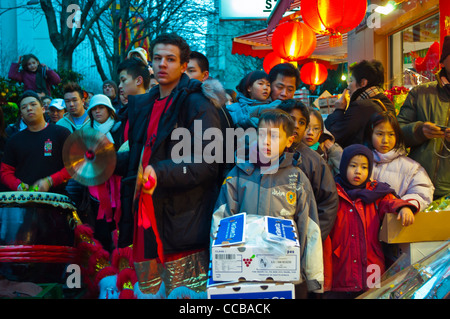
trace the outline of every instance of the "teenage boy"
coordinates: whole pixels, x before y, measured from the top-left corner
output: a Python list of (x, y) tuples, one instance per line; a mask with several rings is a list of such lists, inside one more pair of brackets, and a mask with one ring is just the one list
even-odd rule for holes
[[(200, 267), (195, 270), (207, 275), (208, 265), (209, 230), (211, 223), (211, 215), (218, 192), (217, 180), (219, 171), (217, 163), (206, 163), (203, 157), (198, 157), (209, 141), (198, 141), (205, 130), (212, 128), (220, 128), (218, 111), (212, 102), (203, 94), (201, 82), (189, 79), (185, 72), (190, 56), (190, 48), (184, 39), (174, 34), (162, 34), (153, 41), (150, 48), (155, 76), (159, 84), (146, 94), (142, 95), (129, 96), (128, 107), (130, 127), (129, 134), (129, 151), (124, 154), (127, 158), (119, 159), (119, 169), (125, 164), (126, 170), (122, 176), (122, 216), (119, 226), (119, 248), (133, 244), (134, 260), (147, 270), (153, 260), (176, 263), (182, 260), (197, 260)], [(151, 190), (154, 206), (155, 223), (151, 223), (151, 227), (139, 226), (139, 220), (148, 212), (139, 205), (133, 206), (133, 201), (144, 200), (149, 192), (138, 192), (134, 197), (136, 184), (144, 184), (150, 175), (156, 182), (155, 187)], [(187, 131), (192, 146), (192, 154), (184, 154), (186, 160), (179, 162), (172, 159), (172, 150), (180, 141), (173, 140), (172, 133), (177, 128)], [(201, 149), (194, 148), (194, 139), (197, 146), (200, 142)], [(201, 130), (193, 129), (201, 123)], [(140, 169), (143, 173), (142, 177), (137, 173)], [(173, 280), (180, 279), (184, 273)], [(138, 216), (138, 221), (134, 220), (134, 216)]]
[(296, 67), (289, 63), (283, 63), (275, 66), (270, 70), (269, 75), (269, 81), (271, 84), (271, 97), (273, 101), (278, 100), (283, 100), (292, 99), (298, 86), (300, 85), (300, 75), (299, 71)]
[(142, 60), (135, 57), (130, 58), (125, 60), (118, 65), (119, 82), (119, 93), (122, 100), (127, 102), (122, 104), (122, 106), (117, 113), (117, 115), (122, 124), (121, 130), (123, 131), (123, 136), (120, 141), (121, 144), (128, 140), (129, 123), (128, 118), (128, 98), (131, 96), (145, 94), (150, 86), (150, 73), (146, 64)]
[[(296, 223), (301, 250), (301, 254), (299, 262), (301, 266), (301, 273), (306, 281), (309, 291), (320, 291), (323, 279), (322, 243), (316, 205), (309, 180), (299, 167), (293, 165), (293, 153), (284, 151), (293, 145), (294, 124), (289, 114), (281, 110), (275, 109), (263, 113), (258, 124), (258, 142), (251, 145), (251, 151), (259, 154), (258, 158), (268, 158), (275, 169), (268, 168), (263, 161), (254, 161), (238, 162), (230, 172), (223, 184), (215, 208), (210, 235), (213, 239), (221, 219), (244, 212), (259, 215), (263, 215), (292, 219)], [(269, 169), (270, 173), (264, 173), (264, 168)]]
[(55, 125), (51, 123), (47, 123), (44, 118), (44, 107), (37, 93), (33, 91), (25, 91), (19, 101), (19, 107), (20, 115), (28, 127), (12, 136), (6, 143), (4, 156), (0, 172), (2, 183), (8, 187), (11, 191), (27, 191), (32, 190), (45, 192), (50, 190), (57, 193), (64, 193), (64, 187), (59, 186), (71, 178), (64, 166), (62, 158), (62, 151), (65, 140), (70, 135), (70, 131), (64, 127)]
[(294, 163), (301, 168), (308, 178), (311, 184), (317, 205), (319, 219), (322, 239), (324, 241), (333, 227), (337, 212), (338, 206), (338, 196), (336, 187), (332, 173), (327, 164), (321, 156), (302, 142), (302, 140), (309, 122), (310, 117), (308, 109), (302, 102), (291, 99), (282, 102), (278, 108), (285, 111), (290, 114), (295, 123), (294, 136), (294, 141), (290, 149), (294, 154)]
[(209, 62), (205, 55), (201, 53), (196, 51), (192, 51), (191, 53), (189, 62), (187, 67), (186, 74), (192, 79), (196, 79), (202, 82), (204, 82), (209, 76)]
[(90, 124), (90, 119), (84, 107), (85, 101), (84, 95), (83, 91), (78, 83), (70, 82), (64, 86), (64, 100), (66, 107), (67, 112), (62, 119), (57, 122), (57, 124), (67, 128), (71, 133), (86, 126)]

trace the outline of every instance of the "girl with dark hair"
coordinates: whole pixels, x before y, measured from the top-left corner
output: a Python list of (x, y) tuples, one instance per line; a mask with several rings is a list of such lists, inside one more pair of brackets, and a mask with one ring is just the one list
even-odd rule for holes
[(310, 122), (306, 129), (305, 134), (303, 137), (303, 142), (309, 147), (314, 150), (322, 156), (329, 166), (334, 177), (339, 173), (339, 165), (343, 150), (341, 146), (335, 142), (334, 136), (325, 128), (321, 113), (317, 109), (311, 108), (309, 109), (310, 115)]
[(9, 72), (8, 77), (11, 79), (24, 84), (24, 90), (31, 90), (36, 92), (40, 97), (47, 96), (51, 96), (51, 88), (61, 82), (59, 75), (54, 71), (45, 65), (40, 63), (39, 59), (34, 54), (28, 54), (20, 57), (18, 63), (12, 63)]
[(237, 102), (226, 106), (234, 123), (238, 127), (247, 128), (252, 127), (256, 128), (258, 125), (259, 117), (264, 110), (271, 109), (275, 109), (282, 101), (277, 101), (271, 102), (268, 100), (271, 91), (267, 73), (263, 71), (253, 71), (246, 75), (237, 86)]
[(388, 111), (395, 114), (395, 108), (393, 104), (384, 93), (384, 69), (381, 63), (375, 60), (371, 61), (364, 60), (349, 67), (351, 75), (347, 88), (335, 104), (335, 111), (327, 117), (324, 123), (327, 129), (332, 133), (335, 138), (337, 143), (343, 147), (353, 144), (361, 144), (363, 141), (365, 127), (372, 114), (383, 111)]
[(430, 178), (425, 170), (419, 163), (408, 157), (405, 148), (402, 132), (395, 116), (388, 112), (381, 112), (373, 115), (367, 125), (365, 136), (365, 144), (373, 151), (375, 163), (372, 178), (390, 184), (400, 198), (407, 200), (414, 200), (419, 211), (423, 210), (429, 206), (433, 199), (434, 187)]

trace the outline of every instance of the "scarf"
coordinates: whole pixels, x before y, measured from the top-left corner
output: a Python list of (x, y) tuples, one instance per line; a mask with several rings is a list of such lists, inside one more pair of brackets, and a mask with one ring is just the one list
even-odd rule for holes
[[(336, 176), (335, 181), (340, 185), (341, 185), (347, 194), (353, 201), (359, 198), (366, 204), (372, 203), (390, 193), (395, 193), (395, 191), (386, 183), (375, 181), (370, 182), (370, 178), (372, 174), (374, 160), (372, 151), (365, 146), (358, 144), (354, 144), (345, 148), (343, 152), (339, 168), (340, 174)], [(364, 182), (357, 186), (353, 185), (348, 181), (346, 172), (351, 159), (357, 155), (363, 155), (368, 159), (369, 165), (369, 171), (367, 179)]]
[(36, 72), (36, 92), (39, 93), (43, 93), (48, 96), (49, 95), (50, 95), (48, 91), (46, 79), (47, 79), (47, 73), (46, 75), (47, 68), (40, 65), (39, 65)]
[(106, 135), (107, 138), (113, 143), (114, 143), (114, 141), (110, 132), (110, 131), (115, 123), (115, 121), (114, 119), (110, 117), (103, 123), (102, 124), (96, 121), (93, 121), (93, 128), (98, 131)]
[(357, 100), (359, 100), (370, 99), (379, 94), (384, 94), (384, 90), (382, 88), (375, 86), (371, 86), (373, 87), (365, 87), (357, 89), (352, 95), (351, 97), (351, 101), (350, 102)]

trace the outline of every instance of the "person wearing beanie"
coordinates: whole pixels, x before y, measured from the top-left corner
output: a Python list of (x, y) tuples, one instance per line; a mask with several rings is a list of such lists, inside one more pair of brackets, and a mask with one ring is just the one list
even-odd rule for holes
[(112, 104), (116, 112), (118, 112), (121, 106), (120, 100), (119, 97), (119, 92), (117, 84), (112, 80), (107, 80), (103, 82), (103, 94), (110, 98)]
[(69, 130), (63, 127), (46, 122), (44, 118), (44, 108), (39, 96), (36, 92), (28, 90), (23, 93), (18, 102), (20, 114), (27, 127), (27, 128), (17, 133), (10, 138), (5, 146), (5, 154), (0, 169), (0, 181), (12, 191), (27, 191), (31, 190), (44, 192), (51, 191), (57, 193), (65, 194), (63, 184), (71, 178), (64, 165), (62, 157), (62, 151), (64, 143), (70, 134)]
[(376, 268), (381, 276), (385, 270), (385, 260), (381, 243), (378, 238), (381, 223), (386, 213), (396, 213), (404, 226), (411, 225), (414, 221), (414, 215), (417, 206), (395, 196), (395, 191), (387, 184), (370, 179), (373, 167), (373, 154), (371, 150), (360, 144), (355, 144), (344, 148), (339, 168), (340, 174), (335, 178), (339, 197), (339, 205), (335, 222), (324, 246), (324, 260), (325, 278), (331, 278), (331, 284), (324, 290), (329, 291), (325, 295), (329, 298), (354, 298), (369, 288), (368, 278), (373, 274), (367, 270), (369, 266)]
[[(89, 195), (87, 206), (85, 214), (87, 223), (93, 227), (94, 231), (94, 236), (102, 245), (104, 249), (110, 252), (115, 248), (113, 244), (113, 231), (118, 228), (117, 224), (120, 218), (121, 213), (120, 194), (120, 184), (121, 178), (114, 174), (105, 182), (99, 185), (88, 187)], [(92, 96), (87, 112), (91, 120), (88, 128), (93, 129), (105, 135), (112, 144), (113, 142), (116, 152), (120, 146), (119, 141), (121, 134), (120, 130), (121, 124), (117, 119), (116, 113), (109, 97), (102, 94)]]
[(450, 125), (449, 121), (450, 117), (450, 36), (445, 36), (440, 61), (440, 69), (436, 74), (436, 80), (431, 82), (421, 84), (411, 89), (397, 117), (405, 139), (406, 147), (410, 147), (410, 152), (408, 156), (423, 166), (428, 174), (435, 188), (433, 196), (434, 200), (438, 199), (450, 193)]

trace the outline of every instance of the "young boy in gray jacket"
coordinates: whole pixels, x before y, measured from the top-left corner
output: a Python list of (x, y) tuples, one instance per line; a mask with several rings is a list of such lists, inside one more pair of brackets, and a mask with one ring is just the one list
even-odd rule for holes
[(284, 151), (292, 145), (294, 138), (293, 134), (294, 124), (290, 115), (282, 110), (274, 109), (263, 113), (260, 118), (258, 128), (258, 141), (250, 146), (250, 159), (242, 163), (238, 162), (230, 172), (223, 184), (217, 201), (213, 215), (211, 231), (211, 238), (214, 238), (220, 219), (244, 212), (249, 214), (262, 215), (292, 219), (296, 224), (301, 251), (300, 260), (302, 278), (307, 281), (308, 291), (321, 292), (323, 280), (323, 264), (322, 243), (317, 208), (314, 195), (309, 180), (299, 167), (293, 166), (293, 154)]

